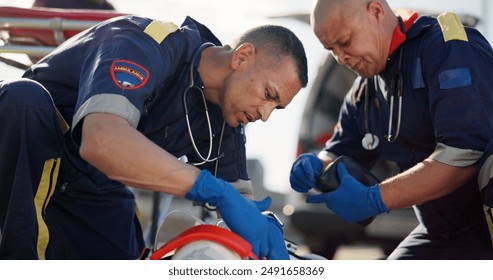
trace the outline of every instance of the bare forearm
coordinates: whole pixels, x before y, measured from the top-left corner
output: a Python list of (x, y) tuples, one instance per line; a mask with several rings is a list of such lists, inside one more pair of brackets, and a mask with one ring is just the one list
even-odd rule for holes
[(477, 170), (477, 166), (463, 167), (455, 167), (431, 160), (425, 160), (412, 168), (381, 183), (380, 190), (382, 198), (386, 206), (390, 209), (394, 209), (403, 208), (433, 200), (441, 197), (454, 191), (473, 177)]
[(112, 179), (134, 187), (182, 196), (191, 188), (199, 172), (197, 168), (183, 163), (170, 154), (153, 143), (140, 133), (134, 129), (123, 119), (113, 115), (97, 113), (88, 115), (85, 119), (82, 133), (81, 156)]

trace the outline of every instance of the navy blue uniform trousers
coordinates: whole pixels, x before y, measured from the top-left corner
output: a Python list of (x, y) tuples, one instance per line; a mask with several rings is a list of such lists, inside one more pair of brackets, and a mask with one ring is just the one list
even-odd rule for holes
[(4, 81), (0, 83), (0, 234), (0, 259), (44, 259), (45, 255), (38, 256), (38, 251), (44, 253), (48, 244), (48, 230), (43, 218), (45, 214), (45, 210), (50, 198), (54, 191), (60, 163), (63, 135), (53, 102), (48, 92), (38, 83), (30, 80), (22, 79), (14, 81)]
[[(48, 91), (36, 81), (25, 79), (0, 82), (0, 251), (0, 259), (137, 259), (144, 248), (143, 236), (133, 193), (125, 186), (118, 182), (96, 183), (93, 178), (71, 164), (70, 156), (78, 155), (78, 151), (68, 151), (69, 132), (64, 135), (64, 119), (59, 115)], [(71, 149), (77, 149), (72, 144)]]

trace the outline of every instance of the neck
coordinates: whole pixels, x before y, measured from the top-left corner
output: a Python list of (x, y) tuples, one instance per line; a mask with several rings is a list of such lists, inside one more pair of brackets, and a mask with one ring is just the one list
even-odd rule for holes
[(220, 93), (223, 89), (224, 81), (226, 77), (227, 73), (227, 69), (229, 58), (228, 53), (230, 56), (229, 47), (225, 46), (224, 47), (218, 46), (220, 47), (210, 47), (203, 50), (201, 56), (201, 60), (199, 64), (198, 71), (202, 80), (204, 84), (204, 92), (206, 100), (214, 104), (219, 104)]
[(419, 16), (417, 12), (406, 10), (397, 10), (397, 14), (399, 22), (395, 28), (393, 34), (388, 56), (392, 55), (397, 48), (406, 40), (406, 33), (413, 24), (418, 17)]

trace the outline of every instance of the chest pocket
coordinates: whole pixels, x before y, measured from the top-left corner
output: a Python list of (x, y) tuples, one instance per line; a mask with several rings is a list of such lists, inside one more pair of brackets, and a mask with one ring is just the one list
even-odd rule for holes
[(421, 59), (422, 58), (418, 57), (413, 64), (411, 80), (413, 90), (416, 90), (425, 88), (426, 86), (424, 81), (422, 67), (421, 63)]

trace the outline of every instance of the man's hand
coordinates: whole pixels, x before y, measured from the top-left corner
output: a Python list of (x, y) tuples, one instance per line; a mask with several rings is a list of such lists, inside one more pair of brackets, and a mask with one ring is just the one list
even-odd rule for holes
[(290, 259), (284, 241), (282, 228), (277, 221), (270, 217), (260, 214), (270, 206), (271, 199), (267, 198), (259, 202), (249, 200), (241, 195), (234, 187), (223, 180), (216, 178), (208, 170), (202, 170), (199, 175), (190, 191), (184, 196), (188, 199), (216, 206), (222, 217), (231, 230), (241, 236), (251, 244), (253, 252), (260, 258), (275, 259)]
[(291, 186), (295, 191), (306, 193), (315, 186), (315, 181), (316, 177), (320, 176), (323, 166), (322, 162), (315, 154), (311, 153), (306, 153), (299, 156), (293, 164), (291, 169), (290, 176), (290, 180)]
[(338, 163), (337, 170), (340, 181), (340, 186), (334, 191), (308, 197), (306, 201), (308, 203), (323, 203), (337, 215), (346, 221), (351, 222), (360, 221), (370, 217), (375, 216), (384, 212), (389, 212), (389, 210), (383, 202), (380, 193), (378, 184), (368, 187), (362, 184), (349, 174), (343, 163)]

